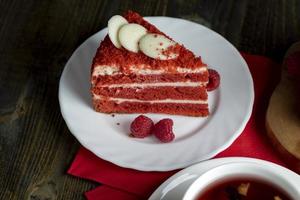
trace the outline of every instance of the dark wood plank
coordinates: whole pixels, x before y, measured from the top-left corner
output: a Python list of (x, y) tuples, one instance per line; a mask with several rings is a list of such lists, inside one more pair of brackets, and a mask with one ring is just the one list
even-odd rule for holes
[(133, 0), (94, 0), (88, 1), (70, 0), (37, 1), (31, 0), (13, 0), (9, 1), (0, 1), (0, 162), (0, 199), (78, 199), (83, 198), (83, 192), (93, 188), (96, 184), (66, 175), (66, 171), (79, 147), (78, 143), (68, 130), (60, 114), (57, 97), (59, 78), (65, 64), (77, 46), (90, 36), (106, 26), (107, 21), (113, 14), (119, 14), (128, 9), (135, 10), (146, 16), (157, 15), (164, 15), (188, 19), (209, 27), (222, 35), (235, 45), (239, 50), (252, 53), (265, 55), (280, 60), (289, 45), (300, 38), (300, 2), (296, 0), (287, 1), (281, 0), (272, 1), (246, 0), (235, 1), (231, 0), (193, 0), (189, 1), (179, 0), (149, 0), (145, 1)]

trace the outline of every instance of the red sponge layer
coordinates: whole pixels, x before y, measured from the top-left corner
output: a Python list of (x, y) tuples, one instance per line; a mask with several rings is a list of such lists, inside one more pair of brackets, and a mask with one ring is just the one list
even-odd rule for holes
[(93, 101), (94, 109), (99, 112), (110, 113), (162, 113), (175, 115), (198, 116), (208, 116), (209, 112), (207, 104), (190, 104), (168, 103), (149, 103), (129, 102), (125, 102), (119, 103), (119, 104), (113, 101), (105, 100), (95, 100)]
[(134, 74), (124, 75), (124, 74), (109, 76), (108, 75), (104, 76), (96, 76), (92, 77), (92, 81), (94, 84), (94, 86), (101, 86), (107, 84), (112, 84), (133, 83), (143, 83), (164, 82), (184, 82), (188, 81), (193, 82), (208, 82), (209, 78), (209, 75), (207, 71), (202, 72), (204, 73), (182, 73), (180, 74), (176, 73), (168, 74), (146, 75), (138, 75)]
[(104, 96), (118, 98), (134, 99), (145, 100), (160, 100), (168, 98), (169, 99), (173, 99), (182, 100), (186, 99), (191, 100), (207, 100), (207, 96), (206, 89), (205, 87), (160, 87), (152, 88), (154, 87), (144, 88), (120, 88), (122, 87), (114, 88), (103, 87), (99, 88), (94, 88), (93, 91), (94, 94)]

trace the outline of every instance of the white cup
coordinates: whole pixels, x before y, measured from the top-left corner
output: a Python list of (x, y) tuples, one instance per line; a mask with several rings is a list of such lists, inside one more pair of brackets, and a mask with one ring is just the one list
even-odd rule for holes
[(300, 199), (300, 179), (298, 175), (294, 173), (285, 174), (287, 172), (282, 172), (283, 174), (278, 173), (278, 171), (272, 170), (272, 167), (265, 166), (260, 164), (247, 162), (235, 162), (222, 165), (211, 169), (201, 175), (192, 183), (183, 196), (183, 200), (193, 200), (200, 196), (201, 196), (202, 192), (206, 191), (207, 187), (213, 184), (213, 183), (224, 182), (231, 180), (242, 178), (248, 179), (254, 179), (258, 181), (266, 182), (273, 186), (282, 190), (288, 196), (293, 199)]

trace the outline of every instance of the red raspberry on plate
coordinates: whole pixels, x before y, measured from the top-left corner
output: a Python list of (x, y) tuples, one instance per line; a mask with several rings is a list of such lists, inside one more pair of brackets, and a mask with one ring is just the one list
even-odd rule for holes
[(143, 115), (139, 115), (138, 117), (134, 119), (134, 120), (131, 124), (130, 128), (132, 136), (139, 138), (143, 138), (148, 136), (150, 135), (154, 125), (153, 121), (149, 118)]
[(152, 133), (162, 142), (167, 143), (172, 141), (175, 137), (175, 136), (172, 129), (173, 127), (173, 123), (172, 119), (170, 119), (166, 118), (161, 120), (157, 123), (154, 126)]
[(219, 87), (220, 83), (220, 77), (219, 73), (215, 70), (211, 69), (208, 69), (209, 75), (209, 81), (206, 87), (207, 87), (207, 91), (210, 91), (214, 90)]

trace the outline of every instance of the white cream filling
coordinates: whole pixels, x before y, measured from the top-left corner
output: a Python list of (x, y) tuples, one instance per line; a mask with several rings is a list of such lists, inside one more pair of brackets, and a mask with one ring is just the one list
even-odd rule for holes
[(115, 66), (109, 66), (103, 65), (101, 66), (96, 66), (93, 70), (92, 76), (93, 74), (93, 76), (106, 75), (115, 75), (120, 73), (119, 71), (119, 67)]
[(118, 84), (102, 85), (97, 87), (100, 87), (117, 88), (138, 88), (155, 87), (197, 87), (204, 86), (208, 83), (206, 82), (193, 82), (187, 81), (189, 82), (167, 82), (149, 83), (130, 83)]
[(164, 73), (165, 71), (161, 69), (159, 70), (155, 70), (144, 68), (140, 69), (134, 68), (136, 67), (131, 67), (130, 70), (132, 73), (140, 75), (155, 75)]
[[(108, 99), (111, 101), (113, 101), (118, 104), (125, 102), (129, 102), (146, 103), (151, 103), (149, 104), (158, 103), (170, 103), (187, 104), (207, 104), (207, 100), (180, 100), (172, 99), (154, 100), (143, 100), (135, 99), (119, 98), (109, 97)], [(93, 94), (95, 100), (96, 99), (100, 99), (103, 97), (100, 95)], [(105, 98), (107, 98), (106, 96)]]
[[(121, 74), (119, 67), (115, 66), (101, 65), (94, 67), (92, 75), (95, 76), (114, 75)], [(142, 75), (155, 75), (163, 73), (168, 73), (168, 71), (163, 69), (156, 70), (152, 69), (148, 69), (150, 68), (146, 66), (138, 66), (140, 67), (135, 66), (131, 66), (130, 69), (131, 72), (135, 74)], [(201, 73), (207, 71), (207, 69), (206, 67), (203, 67), (194, 69), (184, 68), (176, 68), (176, 71), (179, 73)]]

